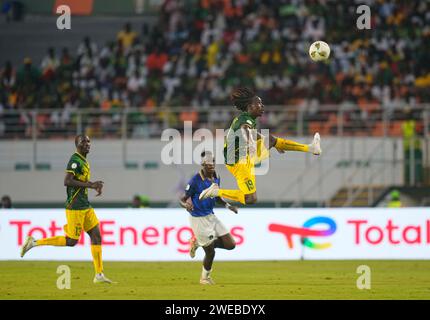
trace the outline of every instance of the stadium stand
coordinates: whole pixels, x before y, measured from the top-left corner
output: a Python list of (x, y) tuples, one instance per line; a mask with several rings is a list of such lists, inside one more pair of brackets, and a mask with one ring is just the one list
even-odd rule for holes
[[(254, 87), (267, 105), (279, 105), (283, 116), (294, 118), (299, 110), (304, 112), (304, 133), (318, 130), (325, 135), (338, 133), (337, 125), (340, 116), (345, 125), (344, 133), (353, 135), (386, 134), (380, 121), (385, 111), (393, 121), (388, 128), (388, 134), (399, 135), (404, 105), (413, 107), (429, 101), (430, 68), (427, 62), (430, 43), (430, 12), (428, 3), (421, 1), (400, 2), (391, 0), (368, 1), (372, 10), (372, 32), (359, 31), (349, 26), (356, 18), (355, 3), (332, 1), (225, 1), (165, 1), (162, 6), (160, 18), (157, 24), (150, 26), (145, 25), (131, 37), (123, 31), (106, 44), (98, 45), (87, 37), (76, 49), (46, 48), (48, 52), (41, 62), (26, 59), (22, 65), (5, 64), (0, 71), (0, 110), (12, 110), (18, 113), (8, 115), (12, 120), (3, 118), (0, 133), (8, 133), (8, 123), (18, 124), (18, 134), (29, 134), (30, 115), (25, 110), (60, 110), (55, 112), (39, 113), (36, 120), (46, 136), (58, 134), (70, 135), (64, 127), (73, 123), (73, 111), (85, 109), (112, 113), (107, 117), (97, 117), (85, 125), (90, 132), (97, 132), (104, 124), (109, 126), (112, 133), (101, 130), (101, 134), (116, 134), (115, 123), (119, 128), (120, 110), (137, 108), (145, 115), (131, 114), (135, 121), (154, 124), (149, 135), (157, 134), (166, 114), (156, 112), (162, 108), (184, 107), (171, 114), (170, 124), (180, 120), (190, 120), (205, 127), (208, 116), (221, 124), (222, 114), (201, 115), (210, 107), (229, 105), (228, 94), (234, 86), (247, 85)], [(306, 53), (309, 43), (322, 37), (333, 47), (330, 64), (312, 63)], [(290, 131), (296, 129), (280, 121), (275, 112), (262, 122), (280, 131)], [(54, 1), (46, 1), (45, 8), (54, 7)], [(335, 109), (325, 109), (324, 105), (336, 105)], [(100, 8), (100, 1), (94, 1), (94, 8)], [(420, 121), (422, 115), (418, 110), (415, 118)]]

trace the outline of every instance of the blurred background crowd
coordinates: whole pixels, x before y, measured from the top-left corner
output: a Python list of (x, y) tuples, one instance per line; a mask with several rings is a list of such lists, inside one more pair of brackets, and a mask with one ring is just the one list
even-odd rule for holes
[[(57, 110), (40, 116), (39, 122), (46, 126), (54, 126), (60, 130), (73, 120), (73, 111), (84, 109), (110, 111), (137, 108), (141, 112), (129, 115), (153, 125), (153, 134), (158, 134), (157, 127), (163, 120), (163, 115), (156, 114), (159, 107), (182, 107), (180, 112), (171, 115), (171, 124), (185, 120), (200, 122), (198, 110), (207, 110), (212, 106), (230, 106), (229, 94), (235, 86), (252, 86), (267, 105), (287, 106), (305, 110), (308, 121), (336, 122), (336, 118), (321, 114), (322, 105), (333, 105), (351, 113), (349, 121), (366, 121), (373, 114), (385, 109), (391, 112), (430, 101), (430, 4), (426, 1), (364, 0), (371, 8), (371, 30), (358, 30), (356, 7), (364, 2), (321, 0), (190, 0), (186, 1), (164, 0), (157, 23), (153, 24), (142, 23), (139, 29), (127, 23), (110, 42), (103, 45), (86, 36), (77, 48), (46, 48), (47, 52), (42, 61), (33, 61), (31, 55), (20, 66), (7, 62), (0, 68), (0, 110)], [(308, 47), (315, 40), (323, 40), (330, 44), (332, 52), (328, 63), (313, 63), (308, 56)], [(95, 134), (94, 125), (118, 130), (121, 119), (112, 115), (87, 128)], [(224, 107), (229, 110), (210, 113), (210, 119), (227, 127), (232, 107)], [(269, 112), (264, 120), (269, 127), (276, 127), (281, 120)], [(28, 114), (20, 112), (15, 120), (23, 124), (32, 122)], [(7, 130), (4, 120), (0, 132)]]

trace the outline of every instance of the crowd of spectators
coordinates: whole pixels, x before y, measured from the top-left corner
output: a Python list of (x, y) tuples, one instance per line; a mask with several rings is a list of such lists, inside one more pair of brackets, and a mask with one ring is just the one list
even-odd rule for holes
[[(426, 1), (366, 0), (371, 10), (371, 30), (358, 30), (356, 8), (364, 1), (305, 0), (165, 0), (157, 24), (150, 26), (144, 23), (141, 30), (134, 31), (129, 23), (118, 34), (116, 40), (101, 46), (87, 36), (74, 53), (64, 47), (59, 55), (56, 48), (50, 48), (40, 64), (27, 57), (22, 65), (17, 67), (8, 62), (0, 70), (0, 110), (58, 109), (37, 120), (62, 129), (73, 121), (73, 110), (86, 109), (106, 111), (132, 107), (138, 108), (143, 112), (131, 115), (136, 122), (142, 121), (156, 128), (164, 120), (163, 115), (152, 112), (159, 107), (185, 106), (173, 122), (186, 119), (199, 121), (196, 111), (218, 105), (230, 105), (229, 94), (235, 86), (252, 86), (267, 105), (294, 106), (307, 109), (310, 121), (323, 105), (335, 104), (346, 110), (358, 109), (361, 119), (376, 110), (400, 108), (430, 101), (430, 4)], [(315, 40), (323, 40), (330, 44), (332, 52), (329, 63), (313, 63), (307, 55), (308, 47)], [(119, 128), (121, 119), (113, 116), (105, 119), (97, 117), (87, 128), (97, 134), (95, 128)], [(221, 112), (210, 116), (220, 122), (228, 119), (229, 115)], [(21, 114), (18, 119), (22, 124), (32, 121)], [(273, 115), (268, 121), (275, 125), (278, 119)]]

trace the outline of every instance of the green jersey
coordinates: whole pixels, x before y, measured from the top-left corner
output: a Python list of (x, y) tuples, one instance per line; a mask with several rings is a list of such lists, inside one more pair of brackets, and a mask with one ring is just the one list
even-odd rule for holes
[[(75, 179), (82, 182), (86, 182), (90, 181), (90, 167), (88, 162), (86, 158), (77, 152), (71, 156), (67, 166), (66, 172), (74, 175)], [(88, 198), (88, 189), (80, 187), (67, 187), (67, 201), (65, 205), (66, 209), (71, 210), (82, 210), (86, 209), (91, 208)]]
[(239, 116), (235, 117), (232, 122), (229, 129), (224, 141), (224, 154), (225, 164), (232, 165), (236, 163), (241, 159), (246, 158), (248, 153), (247, 149), (247, 145), (244, 139), (240, 130), (241, 126), (244, 124), (248, 125), (252, 129), (256, 129), (257, 124), (256, 119), (252, 117), (248, 112), (242, 112)]

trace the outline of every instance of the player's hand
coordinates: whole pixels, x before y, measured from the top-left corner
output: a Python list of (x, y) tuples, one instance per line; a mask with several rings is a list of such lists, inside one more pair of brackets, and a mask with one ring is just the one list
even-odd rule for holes
[(100, 196), (102, 193), (102, 191), (104, 183), (103, 181), (97, 181), (93, 183), (92, 184), (91, 188), (95, 189), (97, 192), (96, 196)]
[(192, 212), (194, 208), (193, 209), (193, 204), (189, 202), (185, 202), (185, 209), (190, 213)]
[(103, 185), (101, 185), (101, 187), (95, 189), (97, 192), (96, 197), (100, 196), (102, 193)]

